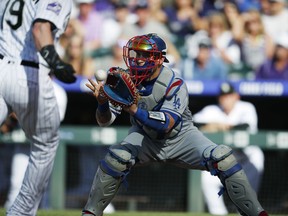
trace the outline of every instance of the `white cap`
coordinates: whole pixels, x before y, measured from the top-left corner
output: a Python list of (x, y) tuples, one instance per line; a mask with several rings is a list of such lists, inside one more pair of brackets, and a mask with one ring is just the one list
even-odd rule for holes
[(288, 49), (288, 32), (287, 32), (280, 34), (276, 39), (276, 44)]

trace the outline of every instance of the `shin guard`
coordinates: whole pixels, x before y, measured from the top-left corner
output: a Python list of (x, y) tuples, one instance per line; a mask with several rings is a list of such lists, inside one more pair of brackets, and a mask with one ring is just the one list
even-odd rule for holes
[(260, 204), (257, 198), (257, 196), (255, 192), (250, 185), (246, 176), (246, 175), (242, 169), (231, 176), (225, 179), (225, 188), (229, 197), (232, 201), (237, 207), (239, 211), (242, 215), (251, 216), (259, 216), (261, 212), (264, 212), (264, 210)]
[[(203, 154), (204, 160), (204, 164), (212, 175), (218, 176), (222, 183), (228, 195), (231, 200), (235, 205), (241, 214), (247, 216), (266, 216), (268, 215), (264, 210), (258, 201), (256, 193), (251, 186), (249, 182), (247, 177), (242, 168), (232, 153), (232, 149), (229, 147), (224, 145), (220, 145), (216, 147), (212, 146), (204, 150)], [(221, 191), (219, 194), (221, 195)]]
[(94, 214), (96, 216), (102, 216), (104, 210), (114, 197), (116, 194), (121, 184), (121, 178), (116, 178), (109, 175), (102, 171), (101, 167), (99, 166), (93, 181), (92, 187), (89, 196), (88, 200), (85, 206), (82, 215), (83, 216), (88, 214), (84, 212), (90, 212)]

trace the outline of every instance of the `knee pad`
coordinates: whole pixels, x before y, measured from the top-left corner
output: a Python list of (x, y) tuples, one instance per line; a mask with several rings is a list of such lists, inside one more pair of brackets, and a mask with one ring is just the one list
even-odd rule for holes
[(224, 184), (225, 179), (242, 169), (241, 165), (239, 164), (238, 163), (235, 157), (232, 153), (232, 149), (228, 146), (224, 145), (220, 145), (216, 146), (212, 146), (205, 149), (203, 153), (204, 160), (204, 164), (210, 172), (213, 175), (217, 175), (220, 179), (223, 184)]
[(128, 174), (131, 167), (135, 164), (135, 160), (133, 156), (124, 146), (120, 145), (116, 145), (110, 147), (108, 152), (105, 157), (100, 163), (100, 166), (103, 171), (108, 174), (114, 177), (124, 177)]

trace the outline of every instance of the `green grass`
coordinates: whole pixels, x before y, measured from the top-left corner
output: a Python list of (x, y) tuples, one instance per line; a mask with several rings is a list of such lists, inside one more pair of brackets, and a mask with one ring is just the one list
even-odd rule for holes
[[(103, 216), (211, 216), (210, 214), (204, 213), (189, 213), (169, 212), (129, 212), (119, 211), (119, 212), (111, 214), (107, 214)], [(81, 210), (39, 210), (37, 216), (81, 216)], [(0, 215), (3, 216), (5, 215), (5, 210), (0, 208)], [(230, 214), (227, 216), (240, 216), (237, 214)], [(283, 215), (276, 215), (279, 216), (285, 216)], [(269, 215), (272, 216), (274, 215)]]
[[(158, 212), (129, 212), (119, 211), (119, 212), (111, 214), (107, 214), (103, 216), (209, 216), (209, 214), (200, 214), (177, 213)], [(81, 211), (66, 211), (58, 212), (54, 211), (54, 214), (46, 214), (49, 212), (45, 211), (47, 212), (39, 212), (39, 215), (37, 216), (61, 216), (81, 216)], [(235, 216), (237, 215), (232, 215)]]
[[(119, 212), (111, 214), (104, 214), (104, 216), (211, 216), (210, 214), (198, 213), (191, 213), (165, 212), (135, 212), (119, 211)], [(81, 216), (81, 211), (80, 209), (78, 210), (39, 210), (37, 216)], [(0, 209), (0, 215), (3, 216), (5, 215), (5, 211), (4, 209)], [(235, 214), (229, 214), (229, 216), (238, 216)]]

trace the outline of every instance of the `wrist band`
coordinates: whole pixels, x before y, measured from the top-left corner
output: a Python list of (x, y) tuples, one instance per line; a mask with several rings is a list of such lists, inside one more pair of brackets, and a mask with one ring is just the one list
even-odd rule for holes
[(43, 47), (41, 47), (43, 48), (39, 51), (41, 55), (45, 60), (51, 68), (55, 68), (55, 67), (61, 60), (58, 54), (57, 53), (54, 45), (50, 44), (51, 45), (47, 45)]
[(103, 113), (109, 110), (109, 104), (110, 103), (106, 102), (103, 104), (98, 104), (98, 108), (96, 108), (100, 111), (99, 112)]

